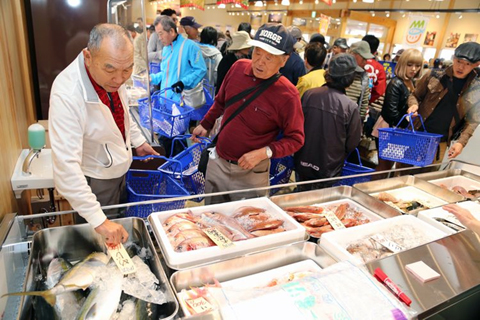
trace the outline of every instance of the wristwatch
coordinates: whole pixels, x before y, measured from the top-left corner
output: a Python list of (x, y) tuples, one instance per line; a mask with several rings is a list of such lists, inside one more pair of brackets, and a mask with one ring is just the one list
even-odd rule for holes
[(270, 147), (268, 145), (266, 148), (266, 154), (268, 159), (270, 159), (273, 155), (273, 153)]

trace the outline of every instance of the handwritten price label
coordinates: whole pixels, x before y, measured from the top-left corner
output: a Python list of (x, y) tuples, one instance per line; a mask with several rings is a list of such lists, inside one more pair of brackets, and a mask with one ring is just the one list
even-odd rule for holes
[(211, 304), (204, 298), (202, 297), (198, 297), (200, 298), (192, 299), (188, 299), (184, 301), (195, 311), (196, 315), (197, 314), (213, 310), (213, 308)]
[(325, 216), (328, 221), (335, 231), (336, 230), (345, 229), (345, 227), (343, 223), (341, 221), (333, 212), (329, 211), (325, 213)]
[(402, 251), (405, 250), (404, 248), (395, 242), (388, 239), (379, 234), (374, 234), (376, 235), (372, 235), (371, 238), (394, 253), (397, 253)]
[(222, 249), (228, 248), (234, 245), (234, 243), (222, 233), (214, 227), (210, 228), (208, 228), (203, 230), (206, 235), (218, 246)]
[(119, 246), (113, 247), (107, 245), (107, 249), (110, 255), (115, 262), (117, 266), (123, 274), (128, 274), (136, 272), (136, 268), (135, 265), (129, 256), (124, 247), (122, 244), (117, 245)]

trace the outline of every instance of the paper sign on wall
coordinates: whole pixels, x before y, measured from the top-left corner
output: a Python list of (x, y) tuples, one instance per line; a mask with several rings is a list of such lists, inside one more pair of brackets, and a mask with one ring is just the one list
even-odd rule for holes
[(331, 18), (332, 17), (327, 16), (323, 14), (320, 14), (319, 29), (319, 33), (323, 35), (326, 35), (327, 33)]
[(429, 21), (429, 17), (417, 16), (409, 16), (409, 22), (408, 27), (404, 41), (405, 46), (418, 46), (422, 45), (422, 39), (426, 30)]

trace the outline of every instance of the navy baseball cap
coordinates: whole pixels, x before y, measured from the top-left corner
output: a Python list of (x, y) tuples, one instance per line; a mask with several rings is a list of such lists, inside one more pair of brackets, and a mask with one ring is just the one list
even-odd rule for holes
[(193, 27), (197, 29), (201, 27), (202, 27), (202, 25), (196, 22), (194, 17), (192, 16), (185, 16), (187, 17), (183, 17), (180, 21), (180, 25), (185, 26), (189, 26)]
[(255, 47), (258, 47), (274, 55), (292, 54), (293, 49), (296, 41), (286, 29), (282, 24), (263, 24), (258, 30), (255, 35), (254, 40), (250, 40), (250, 44)]

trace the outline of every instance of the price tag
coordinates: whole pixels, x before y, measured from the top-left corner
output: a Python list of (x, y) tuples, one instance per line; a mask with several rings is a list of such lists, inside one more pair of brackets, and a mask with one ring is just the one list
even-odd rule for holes
[(328, 221), (335, 231), (336, 230), (345, 229), (345, 227), (343, 223), (341, 221), (333, 212), (329, 211), (325, 213), (325, 216)]
[(394, 253), (397, 253), (401, 251), (405, 250), (403, 247), (393, 241), (390, 240), (379, 234), (374, 234), (376, 235), (372, 235), (371, 238)]
[(136, 272), (136, 268), (135, 265), (122, 244), (120, 244), (114, 247), (107, 245), (106, 246), (109, 253), (109, 254), (115, 262), (117, 266), (123, 274), (128, 274)]
[(214, 227), (210, 228), (204, 229), (202, 231), (218, 246), (222, 249), (224, 249), (233, 246), (234, 244), (231, 240), (218, 230)]
[(195, 312), (197, 314), (213, 310), (213, 308), (211, 304), (204, 298), (202, 297), (198, 297), (200, 298), (192, 299), (186, 299), (185, 301)]

